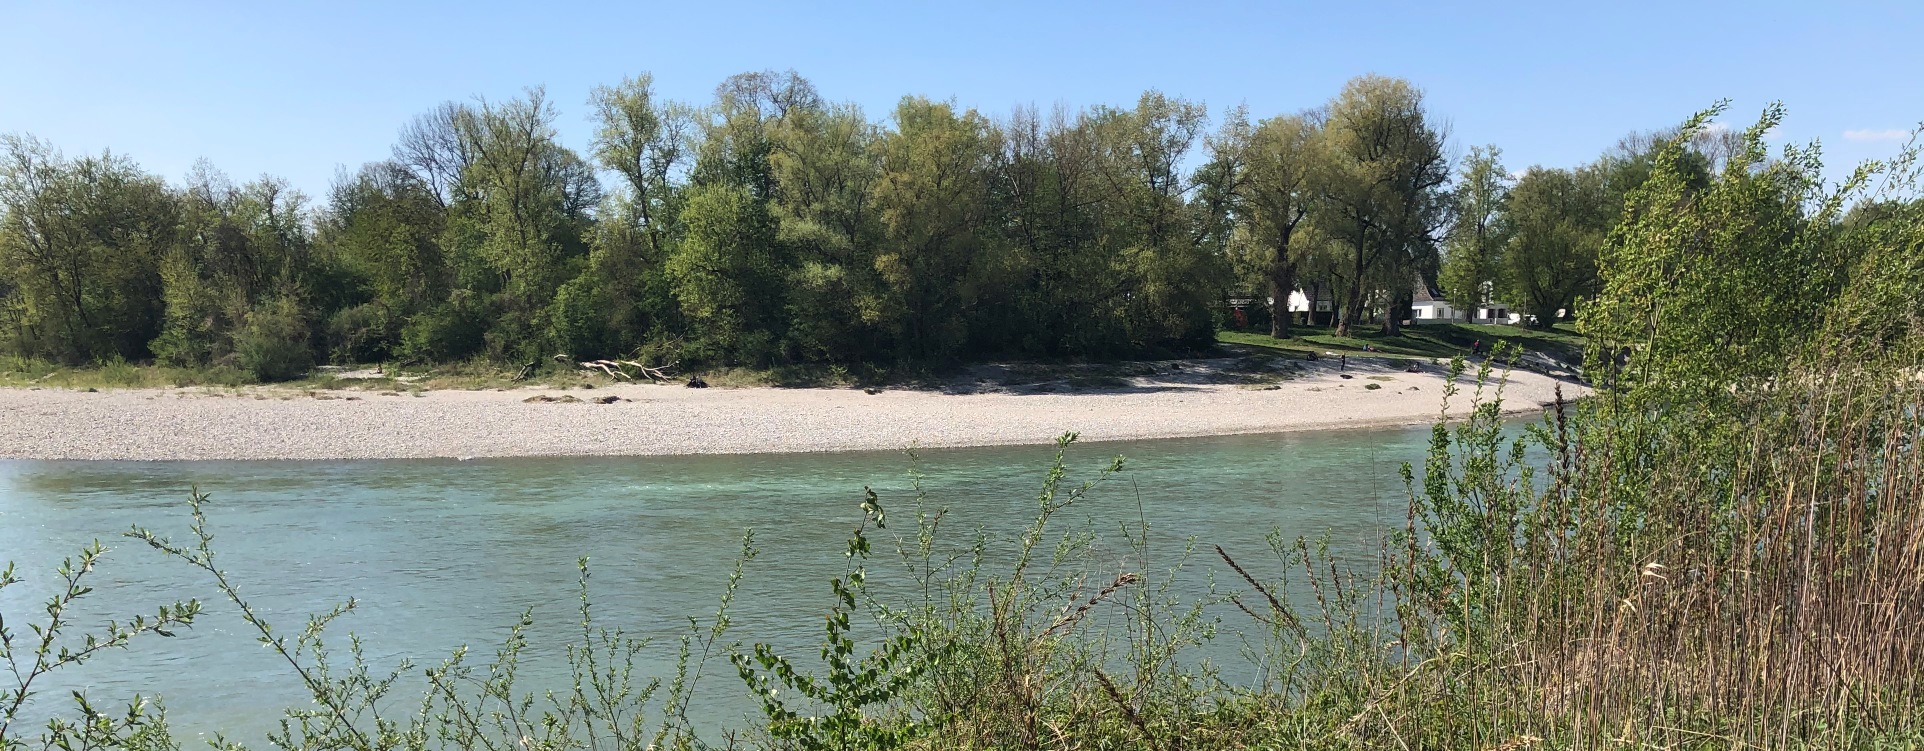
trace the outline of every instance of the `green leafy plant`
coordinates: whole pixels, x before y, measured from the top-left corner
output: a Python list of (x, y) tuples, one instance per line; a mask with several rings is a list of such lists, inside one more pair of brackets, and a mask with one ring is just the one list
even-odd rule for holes
[(248, 314), (246, 323), (235, 336), (234, 347), (239, 366), (261, 382), (273, 382), (293, 380), (304, 376), (314, 365), (313, 352), (308, 339), (308, 329), (298, 305), (293, 299), (282, 297)]
[[(160, 606), (152, 616), (137, 615), (125, 620), (110, 620), (98, 629), (74, 634), (73, 609), (95, 592), (88, 580), (108, 551), (97, 542), (80, 550), (78, 558), (67, 558), (53, 571), (58, 583), (54, 594), (44, 602), (44, 621), (27, 622), (25, 632), (17, 632), (19, 621), (10, 624), (4, 613), (0, 613), (0, 659), (8, 667), (12, 685), (0, 691), (0, 751), (22, 751), (31, 747), (20, 725), (39, 694), (35, 685), (55, 672), (80, 666), (111, 650), (122, 650), (145, 636), (172, 637), (174, 630), (191, 627), (202, 609), (198, 601), (186, 600)], [(77, 690), (71, 694), (73, 718), (52, 716), (37, 740), (42, 748), (77, 749), (104, 748), (167, 749), (172, 747), (162, 712), (137, 694), (123, 711), (110, 711), (96, 706)], [(0, 570), (0, 592), (23, 583), (12, 563)]]
[[(880, 646), (860, 656), (856, 639), (851, 634), (851, 616), (858, 613), (857, 595), (866, 586), (866, 563), (873, 549), (865, 530), (872, 524), (877, 531), (886, 529), (886, 514), (873, 490), (865, 489), (861, 522), (848, 538), (846, 556), (850, 563), (847, 573), (830, 581), (835, 602), (825, 620), (825, 635), (820, 654), (825, 671), (819, 676), (798, 669), (790, 658), (776, 653), (768, 643), (756, 643), (751, 652), (730, 654), (743, 681), (758, 698), (772, 738), (811, 751), (885, 750), (905, 747), (932, 726), (914, 717), (885, 722), (874, 714), (891, 708), (925, 669), (939, 664), (942, 650), (912, 630), (885, 637)], [(784, 686), (803, 701), (794, 702), (780, 694)], [(811, 702), (825, 709), (821, 715), (802, 702)]]

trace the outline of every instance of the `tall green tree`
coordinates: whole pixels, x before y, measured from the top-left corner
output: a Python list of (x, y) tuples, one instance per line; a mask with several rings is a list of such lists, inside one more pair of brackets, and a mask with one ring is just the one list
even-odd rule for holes
[(614, 86), (597, 87), (590, 95), (597, 127), (593, 153), (600, 166), (619, 175), (624, 190), (617, 211), (646, 241), (649, 258), (662, 259), (678, 235), (682, 192), (676, 181), (677, 173), (689, 165), (698, 113), (684, 104), (657, 101), (651, 75), (645, 73)]
[(262, 306), (284, 298), (289, 302), (277, 304), (280, 311), (303, 309), (317, 285), (310, 216), (305, 197), (274, 177), (236, 185), (205, 161), (195, 168), (181, 197), (182, 217), (178, 242), (170, 248), (163, 265), (164, 295), (167, 309), (164, 329), (152, 345), (157, 356), (168, 362), (192, 365), (222, 360), (235, 352), (235, 335)]
[(1857, 259), (1838, 252), (1836, 227), (1847, 192), (1825, 193), (1815, 149), (1788, 148), (1780, 158), (1771, 159), (1763, 137), (1784, 116), (1781, 106), (1773, 105), (1743, 134), (1744, 146), (1708, 184), (1699, 188), (1702, 171), (1688, 149), (1688, 139), (1723, 109), (1703, 112), (1656, 149), (1649, 178), (1631, 192), (1622, 222), (1603, 244), (1599, 263), (1608, 270), (1591, 312), (1579, 318), (1579, 325), (1591, 341), (1591, 369), (1608, 373), (1612, 382), (1634, 395), (1639, 384), (1662, 382), (1665, 404), (1648, 406), (1675, 409), (1721, 405), (1734, 393), (1769, 387), (1784, 358), (1803, 353), (1820, 333), (1808, 323), (1834, 304)]
[(1451, 303), (1470, 317), (1474, 311), (1490, 302), (1492, 294), (1507, 289), (1503, 251), (1511, 234), (1509, 198), (1514, 181), (1501, 163), (1501, 149), (1492, 145), (1472, 148), (1462, 165), (1458, 182), (1453, 194), (1453, 219), (1445, 239), (1445, 252), (1438, 281)]
[(1616, 213), (1606, 198), (1603, 172), (1593, 165), (1571, 170), (1533, 167), (1520, 177), (1510, 195), (1508, 225), (1511, 233), (1501, 259), (1504, 299), (1534, 318), (1535, 324), (1547, 328), (1575, 308), (1578, 298), (1594, 294), (1600, 281), (1598, 257), (1606, 235), (1617, 220)]
[(1090, 117), (1097, 144), (1096, 175), (1105, 194), (1101, 239), (1119, 285), (1111, 299), (1119, 304), (1129, 349), (1198, 345), (1211, 337), (1214, 324), (1213, 310), (1226, 272), (1223, 258), (1208, 252), (1197, 241), (1201, 219), (1188, 199), (1196, 184), (1183, 163), (1200, 138), (1208, 116), (1201, 104), (1151, 91), (1141, 95), (1134, 110), (1098, 108)]
[(1033, 109), (1019, 109), (999, 127), (1002, 137), (994, 171), (994, 195), (1007, 248), (1006, 262), (994, 272), (1001, 282), (985, 290), (996, 303), (984, 305), (973, 334), (979, 348), (1036, 355), (1099, 354), (1122, 346), (1124, 335), (1112, 306), (1120, 287), (1100, 242), (1104, 186), (1097, 175), (1098, 143), (1090, 119), (1059, 108), (1046, 118)]
[(446, 210), (431, 185), (398, 161), (370, 163), (353, 175), (344, 177), (334, 185), (327, 210), (319, 219), (316, 240), (346, 272), (356, 289), (344, 291), (347, 296), (328, 322), (327, 340), (334, 357), (351, 362), (378, 361), (397, 354), (401, 327), (414, 316), (446, 301), (454, 282), (441, 245), (446, 229)]
[(777, 316), (782, 306), (782, 263), (775, 249), (777, 221), (764, 202), (743, 186), (712, 184), (692, 187), (682, 218), (688, 235), (667, 263), (667, 272), (689, 323), (698, 358), (768, 364), (775, 354)]
[(773, 147), (769, 160), (778, 198), (773, 204), (778, 215), (778, 236), (782, 251), (787, 328), (780, 335), (784, 357), (797, 360), (842, 362), (877, 358), (897, 344), (882, 328), (887, 312), (875, 261), (882, 230), (874, 193), (882, 175), (880, 145), (884, 130), (868, 120), (857, 106), (809, 101), (770, 111), (779, 113), (768, 124)]
[(678, 334), (679, 312), (664, 265), (685, 235), (680, 217), (686, 201), (685, 173), (691, 166), (700, 112), (686, 105), (657, 99), (650, 75), (642, 74), (610, 87), (596, 87), (590, 99), (597, 128), (593, 151), (596, 163), (617, 176), (616, 187), (603, 200), (590, 241), (591, 248), (585, 270), (558, 290), (551, 316), (557, 347), (578, 357), (628, 354), (652, 341), (668, 339)]
[(1241, 178), (1236, 181), (1238, 217), (1249, 263), (1259, 274), (1272, 300), (1271, 335), (1282, 339), (1290, 336), (1289, 296), (1298, 288), (1305, 250), (1294, 242), (1325, 190), (1317, 181), (1327, 174), (1325, 144), (1320, 122), (1309, 114), (1298, 114), (1265, 119), (1242, 138), (1226, 137), (1227, 147), (1239, 151), (1234, 161), (1240, 165)]
[(984, 265), (997, 245), (989, 192), (994, 141), (990, 123), (974, 111), (957, 112), (952, 105), (910, 97), (899, 104), (895, 113), (896, 129), (880, 141), (882, 175), (873, 192), (882, 234), (881, 248), (874, 261), (886, 297), (883, 327), (899, 344), (899, 356), (918, 359), (954, 357), (965, 344)]
[(174, 242), (180, 222), (178, 205), (161, 180), (142, 172), (133, 162), (112, 153), (69, 159), (45, 143), (29, 136), (0, 135), (0, 290), (10, 330), (6, 333), (15, 352), (76, 363), (108, 358), (142, 359), (162, 320), (160, 261)]
[(484, 101), (454, 122), (463, 151), (473, 157), (462, 173), (458, 197), (450, 210), (450, 242), (467, 268), (467, 282), (477, 290), (492, 293), (499, 305), (491, 346), (497, 356), (542, 357), (548, 307), (562, 283), (578, 275), (584, 266), (593, 219), (592, 211), (601, 198), (601, 187), (590, 165), (558, 142), (552, 125), (557, 113), (541, 89), (534, 87), (523, 97), (496, 104)]
[(1435, 236), (1446, 216), (1449, 164), (1443, 153), (1445, 137), (1430, 121), (1421, 91), (1403, 80), (1371, 75), (1352, 79), (1329, 106), (1327, 127), (1333, 158), (1327, 194), (1330, 217), (1324, 224), (1347, 248), (1346, 268), (1340, 271), (1343, 296), (1337, 334), (1349, 337), (1380, 290), (1387, 290), (1387, 299), (1376, 300), (1384, 305), (1386, 332), (1397, 333), (1400, 308), (1407, 308), (1413, 280), (1435, 261)]

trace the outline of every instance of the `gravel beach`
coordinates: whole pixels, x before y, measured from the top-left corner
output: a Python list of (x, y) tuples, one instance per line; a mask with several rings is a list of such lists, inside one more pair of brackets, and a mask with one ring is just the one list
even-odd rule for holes
[[(1085, 441), (1257, 433), (1424, 423), (1437, 417), (1446, 373), (1431, 364), (1412, 374), (1401, 364), (1350, 365), (1347, 379), (1328, 363), (1314, 365), (1279, 383), (1260, 385), (1199, 382), (1183, 379), (1133, 378), (1127, 385), (1063, 393), (1047, 389), (980, 393), (898, 390), (743, 388), (690, 389), (675, 385), (618, 385), (585, 390), (424, 391), (417, 394), (352, 390), (306, 392), (268, 387), (101, 390), (0, 388), (0, 458), (118, 460), (317, 459), (770, 453), (1049, 443), (1065, 431), (1078, 431)], [(1515, 371), (1505, 384), (1505, 408), (1532, 412), (1554, 399), (1555, 378)], [(1466, 393), (1456, 399), (1451, 412), (1462, 414), (1470, 404)], [(1582, 396), (1582, 387), (1564, 382), (1566, 397)]]

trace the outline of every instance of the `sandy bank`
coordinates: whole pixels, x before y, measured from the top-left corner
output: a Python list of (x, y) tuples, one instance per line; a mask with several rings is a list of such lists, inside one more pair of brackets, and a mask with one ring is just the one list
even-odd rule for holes
[[(153, 460), (406, 458), (798, 452), (1047, 443), (1065, 431), (1077, 431), (1088, 441), (1258, 433), (1429, 422), (1438, 414), (1445, 373), (1431, 364), (1412, 374), (1387, 362), (1351, 366), (1345, 379), (1329, 364), (1312, 365), (1292, 378), (1270, 385), (1211, 383), (1204, 379), (1137, 377), (1120, 387), (1070, 393), (946, 393), (894, 390), (873, 394), (854, 389), (693, 389), (663, 385), (624, 385), (587, 390), (429, 391), (417, 395), (351, 391), (302, 393), (266, 388), (234, 390), (178, 389), (108, 390), (0, 389), (0, 458)], [(1517, 371), (1505, 387), (1506, 407), (1532, 410), (1552, 400), (1557, 380)], [(544, 395), (585, 399), (619, 397), (615, 403), (526, 401)], [(1581, 387), (1565, 383), (1566, 396), (1580, 396)], [(1456, 413), (1469, 402), (1459, 397)]]

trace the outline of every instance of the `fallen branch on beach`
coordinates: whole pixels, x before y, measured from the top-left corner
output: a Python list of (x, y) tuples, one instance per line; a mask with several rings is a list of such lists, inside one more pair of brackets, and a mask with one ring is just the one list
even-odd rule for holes
[(669, 372), (677, 363), (671, 363), (660, 366), (650, 366), (634, 360), (612, 360), (604, 359), (585, 361), (573, 361), (567, 354), (558, 354), (553, 357), (557, 362), (574, 362), (580, 369), (601, 372), (617, 380), (633, 381), (637, 378), (625, 369), (631, 368), (652, 382), (668, 381), (671, 377)]

